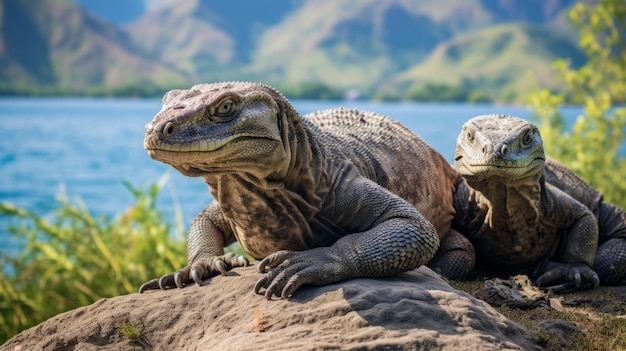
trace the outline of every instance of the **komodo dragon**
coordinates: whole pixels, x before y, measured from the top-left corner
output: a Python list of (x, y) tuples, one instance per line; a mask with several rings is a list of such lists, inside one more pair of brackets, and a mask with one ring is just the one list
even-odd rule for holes
[(440, 241), (449, 231), (454, 212), (453, 197), (459, 176), (443, 157), (417, 136), (398, 123), (374, 113), (343, 109), (321, 111), (302, 118), (281, 93), (266, 85), (240, 82), (195, 85), (189, 90), (174, 90), (164, 94), (161, 111), (146, 125), (144, 146), (152, 158), (171, 165), (184, 175), (203, 178), (215, 199), (194, 220), (188, 232), (187, 253), (188, 267), (143, 284), (139, 291), (187, 285), (227, 271), (233, 267), (249, 265), (246, 257), (223, 253), (223, 247), (237, 241), (248, 254), (260, 261), (258, 270), (267, 273), (256, 283), (255, 292), (265, 289), (265, 297), (288, 297), (303, 284), (323, 285), (356, 277), (390, 275), (413, 269), (428, 262), (437, 251)]
[(618, 284), (626, 279), (626, 215), (622, 209), (602, 201), (602, 196), (587, 184), (571, 170), (544, 154), (543, 143), (537, 127), (527, 121), (515, 117), (499, 115), (486, 115), (473, 118), (464, 125), (457, 141), (454, 166), (473, 190), (471, 196), (480, 209), (481, 214), (475, 231), (468, 230), (464, 232), (473, 244), (477, 257), (477, 265), (491, 269), (495, 268), (511, 273), (526, 270), (533, 273), (538, 285), (548, 285), (561, 281), (568, 281), (578, 288), (583, 283), (589, 287)]

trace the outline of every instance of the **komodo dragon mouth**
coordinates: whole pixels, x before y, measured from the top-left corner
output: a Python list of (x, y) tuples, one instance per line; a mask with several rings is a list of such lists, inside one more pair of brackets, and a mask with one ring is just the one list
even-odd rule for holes
[(455, 159), (455, 163), (456, 165), (463, 175), (472, 175), (476, 176), (485, 175), (485, 176), (498, 175), (509, 177), (519, 177), (533, 174), (542, 169), (545, 162), (545, 157), (535, 157), (529, 162), (506, 162), (496, 158), (477, 160), (468, 160), (459, 154)]
[(146, 135), (144, 141), (144, 149), (149, 153), (153, 152), (158, 155), (160, 152), (181, 153), (179, 154), (194, 153), (205, 153), (217, 151), (235, 140), (240, 141), (246, 141), (242, 139), (269, 139), (266, 134), (244, 133), (239, 133), (239, 134), (227, 136), (225, 137), (213, 140), (201, 139), (190, 143), (170, 144), (163, 142), (153, 135)]
[(181, 153), (196, 152), (210, 152), (221, 148), (231, 141), (237, 138), (246, 136), (235, 135), (215, 140), (205, 140), (207, 139), (198, 140), (189, 144), (169, 144), (161, 142), (156, 136), (151, 134), (146, 136), (144, 140), (144, 148), (150, 153), (152, 152), (157, 154), (161, 151), (177, 152)]
[[(271, 139), (264, 135), (257, 135), (250, 133), (245, 133), (231, 136), (214, 141), (201, 140), (188, 144), (168, 144), (147, 136), (144, 141), (144, 147), (151, 158), (155, 160), (169, 164), (180, 170), (184, 174), (191, 176), (199, 176), (204, 174), (223, 170), (225, 165), (238, 166), (231, 160), (238, 159), (240, 164), (246, 161), (245, 158), (238, 157), (243, 151), (242, 145), (248, 148), (261, 149), (269, 150), (277, 145), (276, 141)], [(258, 159), (251, 158), (246, 162), (251, 163), (258, 163)]]

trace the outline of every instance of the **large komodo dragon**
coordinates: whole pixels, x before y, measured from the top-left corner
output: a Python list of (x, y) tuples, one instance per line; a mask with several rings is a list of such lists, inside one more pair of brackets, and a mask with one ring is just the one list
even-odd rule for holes
[(571, 170), (544, 154), (543, 143), (538, 130), (533, 124), (520, 118), (498, 115), (487, 115), (473, 118), (464, 125), (457, 141), (454, 166), (472, 188), (471, 204), (477, 204), (480, 214), (473, 218), (475, 230), (464, 230), (474, 246), (477, 256), (477, 265), (489, 269), (498, 268), (509, 273), (520, 271), (535, 272), (536, 283), (546, 286), (561, 280), (571, 281), (578, 287), (583, 283), (588, 286), (619, 284), (626, 279), (626, 215), (622, 209), (602, 201), (602, 195), (587, 184)]
[(142, 285), (140, 291), (202, 283), (203, 279), (249, 263), (244, 257), (224, 253), (223, 247), (237, 240), (245, 251), (260, 262), (258, 271), (267, 272), (256, 284), (255, 292), (264, 289), (267, 299), (273, 295), (288, 297), (303, 284), (322, 285), (356, 277), (390, 275), (413, 269), (428, 262), (437, 251), (440, 241), (449, 231), (454, 214), (453, 196), (460, 177), (442, 156), (402, 125), (378, 114), (342, 109), (321, 111), (302, 118), (282, 95), (267, 85), (241, 82), (196, 85), (189, 90), (173, 90), (164, 95), (162, 109), (146, 127), (144, 146), (152, 158), (170, 164), (184, 175), (203, 177), (215, 199), (196, 217), (188, 232), (187, 252), (188, 266)]

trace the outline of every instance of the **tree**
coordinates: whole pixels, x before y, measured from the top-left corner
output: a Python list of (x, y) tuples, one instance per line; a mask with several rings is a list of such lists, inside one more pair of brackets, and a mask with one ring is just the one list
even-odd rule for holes
[[(535, 117), (539, 119), (539, 124), (547, 154), (566, 164), (593, 186), (604, 194), (605, 200), (626, 208), (626, 181), (622, 179), (626, 174), (626, 163), (624, 142), (626, 141), (626, 107), (614, 107), (615, 104), (626, 102), (626, 42), (624, 36), (626, 32), (626, 3), (622, 0), (600, 0), (595, 6), (579, 3), (574, 6), (568, 14), (573, 25), (580, 32), (579, 45), (587, 57), (587, 62), (581, 67), (577, 69), (572, 68), (567, 60), (558, 60), (554, 64), (564, 81), (564, 89), (559, 93), (554, 93), (544, 89), (530, 95), (529, 101)], [(559, 107), (565, 103), (583, 105), (583, 112), (572, 125), (563, 119), (559, 112)]]

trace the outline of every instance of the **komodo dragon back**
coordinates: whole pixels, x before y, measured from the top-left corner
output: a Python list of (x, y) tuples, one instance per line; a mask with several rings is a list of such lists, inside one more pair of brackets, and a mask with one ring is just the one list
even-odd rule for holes
[(412, 204), (437, 228), (440, 238), (446, 235), (455, 214), (453, 206), (453, 195), (458, 177), (456, 172), (442, 156), (420, 137), (397, 121), (375, 113), (349, 109), (340, 108), (315, 112), (304, 117), (320, 129), (319, 135), (321, 142), (333, 150), (338, 150), (355, 164), (363, 175), (379, 184)]

